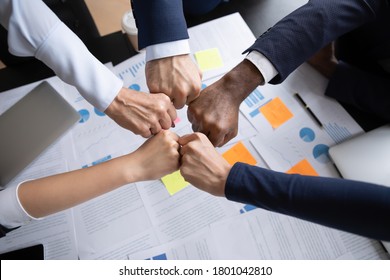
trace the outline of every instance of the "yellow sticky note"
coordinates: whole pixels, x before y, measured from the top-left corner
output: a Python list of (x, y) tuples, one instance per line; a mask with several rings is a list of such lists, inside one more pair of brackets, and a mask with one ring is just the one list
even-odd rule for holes
[(278, 127), (291, 118), (292, 118), (293, 114), (291, 112), (279, 97), (276, 97), (276, 98), (272, 100), (260, 108), (260, 112), (264, 115), (273, 128), (277, 128)]
[(185, 181), (181, 174), (179, 170), (178, 170), (174, 172), (161, 178), (161, 179), (163, 183), (167, 189), (170, 195), (172, 195), (176, 193), (184, 188), (189, 185), (189, 183)]
[(223, 66), (223, 62), (218, 49), (216, 48), (211, 48), (213, 49), (202, 50), (204, 51), (199, 51), (195, 53), (195, 57), (197, 61), (199, 68), (203, 71), (209, 70), (221, 67)]
[(318, 176), (318, 174), (316, 171), (307, 159), (303, 159), (298, 163), (286, 172), (288, 174), (297, 174), (313, 176)]
[(234, 165), (237, 162), (242, 162), (253, 165), (257, 164), (256, 160), (250, 153), (242, 142), (239, 142), (227, 151), (222, 155), (225, 159), (230, 165)]

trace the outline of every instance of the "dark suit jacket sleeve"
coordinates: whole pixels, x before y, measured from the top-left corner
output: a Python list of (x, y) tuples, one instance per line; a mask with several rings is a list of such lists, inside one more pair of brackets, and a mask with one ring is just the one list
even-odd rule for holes
[(288, 75), (320, 49), (332, 41), (344, 34), (366, 23), (375, 19), (376, 15), (380, 13), (383, 8), (388, 6), (388, 1), (384, 0), (312, 0), (287, 16), (258, 38), (252, 46), (246, 51), (256, 50), (263, 54), (272, 63), (279, 73), (270, 83), (274, 84), (282, 82)]
[(236, 163), (232, 168), (228, 176), (225, 188), (225, 195), (230, 200), (253, 205), (268, 210), (284, 214), (327, 226), (376, 239), (385, 240), (390, 240), (390, 188), (372, 184), (335, 178), (316, 177), (285, 174), (242, 163)]
[(329, 81), (325, 94), (338, 100), (352, 105), (361, 110), (367, 112), (372, 113), (390, 122), (390, 81), (389, 76), (378, 75), (363, 70), (346, 63), (340, 60), (336, 70)]
[(138, 30), (138, 41), (140, 49), (145, 48), (147, 46), (167, 42), (189, 38), (187, 30), (187, 27), (183, 11), (183, 7), (182, 0), (132, 0), (132, 6)]

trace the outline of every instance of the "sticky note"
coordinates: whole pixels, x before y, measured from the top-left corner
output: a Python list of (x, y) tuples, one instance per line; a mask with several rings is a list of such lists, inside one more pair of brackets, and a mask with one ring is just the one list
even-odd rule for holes
[(257, 163), (255, 158), (253, 157), (245, 146), (242, 142), (239, 142), (231, 148), (222, 155), (225, 159), (230, 165), (234, 165), (237, 162), (243, 162), (249, 164), (254, 165)]
[(211, 48), (213, 49), (202, 50), (204, 51), (199, 51), (195, 53), (195, 57), (197, 61), (199, 68), (203, 71), (214, 69), (218, 68), (223, 66), (223, 62), (218, 49), (216, 48)]
[(307, 159), (303, 159), (286, 172), (288, 174), (297, 174), (313, 176), (318, 176), (318, 174), (316, 171)]
[(276, 97), (276, 98), (272, 100), (260, 108), (260, 111), (268, 121), (271, 125), (273, 128), (277, 128), (291, 118), (292, 118), (293, 114), (291, 112), (279, 97)]
[(181, 174), (179, 170), (178, 170), (174, 172), (161, 178), (161, 179), (163, 183), (167, 189), (170, 195), (173, 195), (184, 188), (189, 185), (189, 183), (185, 181)]

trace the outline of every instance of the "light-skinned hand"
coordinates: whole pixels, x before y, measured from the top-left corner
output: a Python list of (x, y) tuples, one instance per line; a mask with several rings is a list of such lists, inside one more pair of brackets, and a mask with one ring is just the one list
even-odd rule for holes
[(136, 177), (128, 181), (133, 182), (158, 179), (179, 169), (180, 154), (179, 153), (178, 135), (169, 130), (162, 130), (156, 135), (150, 138), (133, 153), (131, 154), (132, 160), (135, 164), (129, 167), (129, 174)]
[(176, 110), (170, 100), (166, 95), (161, 93), (157, 94), (150, 94), (133, 90), (123, 87), (110, 105), (105, 111), (106, 114), (122, 127), (129, 130), (138, 135), (145, 137), (149, 137), (156, 134), (165, 129), (169, 129), (176, 118), (177, 117)]
[(164, 93), (169, 97), (176, 108), (179, 109), (183, 107), (198, 97), (200, 92), (202, 75), (197, 65), (193, 61), (189, 55), (178, 55), (154, 60), (147, 62), (145, 70), (147, 85), (151, 93)]
[(182, 147), (180, 148), (181, 162), (180, 171), (185, 180), (196, 187), (213, 195), (220, 196), (225, 196), (225, 184), (231, 168), (230, 164), (217, 152), (207, 137), (201, 133), (194, 133), (183, 136), (179, 139), (179, 143)]

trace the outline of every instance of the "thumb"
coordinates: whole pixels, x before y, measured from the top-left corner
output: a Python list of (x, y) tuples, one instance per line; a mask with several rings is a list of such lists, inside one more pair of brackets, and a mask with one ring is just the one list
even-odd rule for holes
[(197, 139), (198, 139), (198, 138), (196, 134), (197, 133), (191, 133), (193, 134), (188, 134), (183, 136), (179, 138), (178, 143), (183, 146), (188, 144), (188, 143)]

